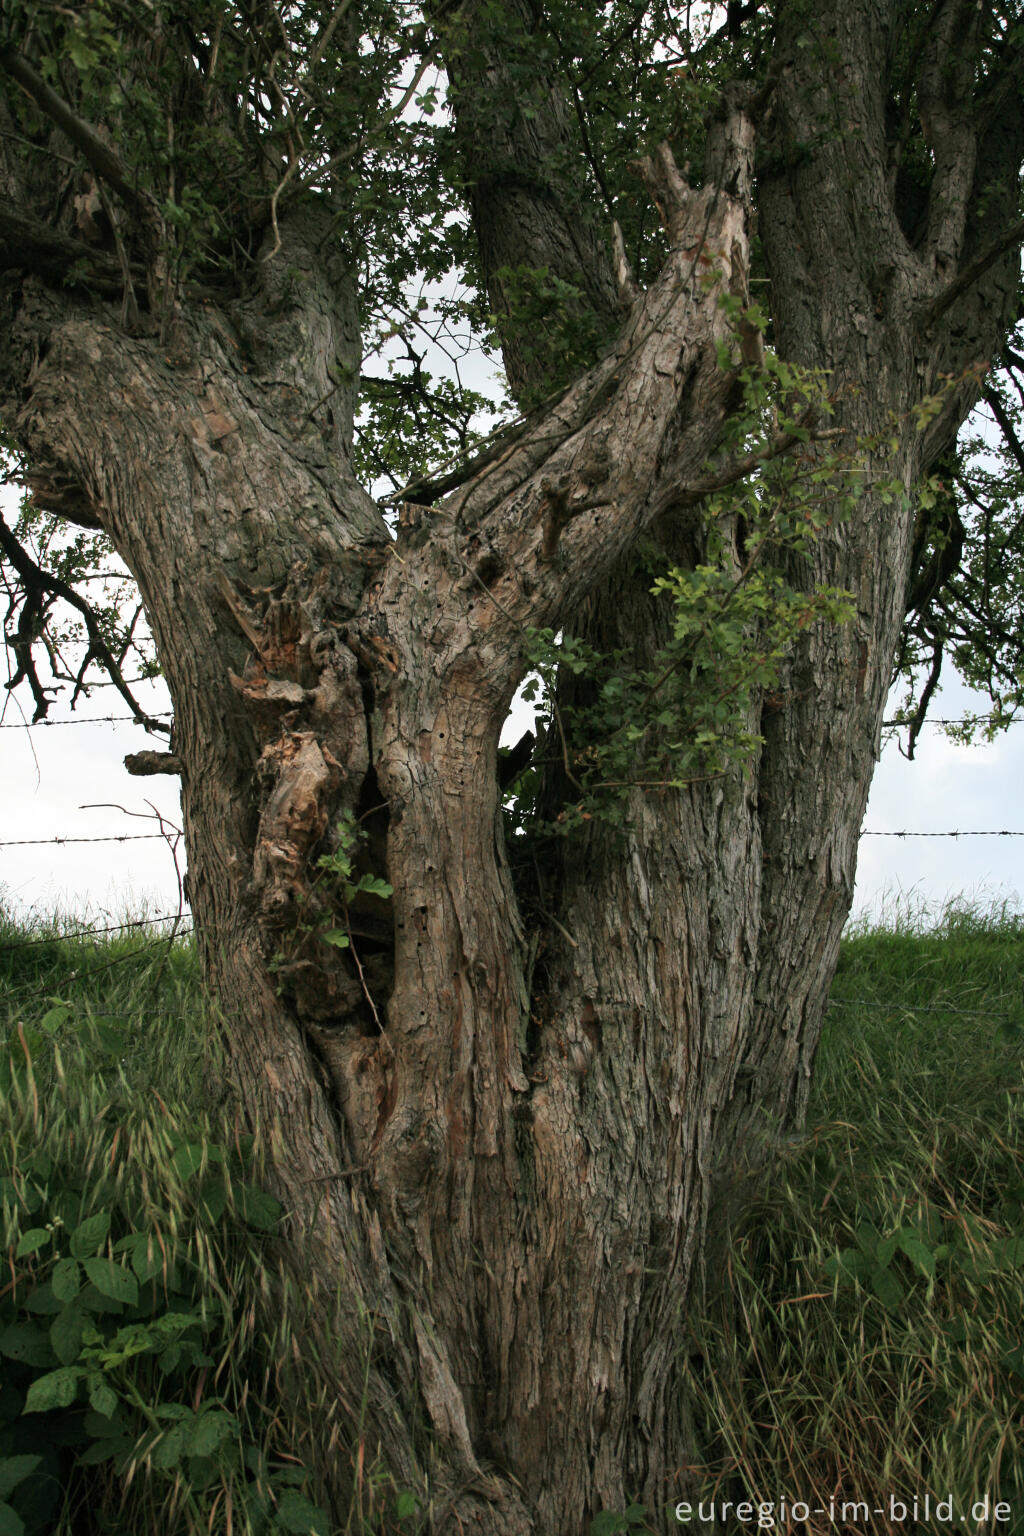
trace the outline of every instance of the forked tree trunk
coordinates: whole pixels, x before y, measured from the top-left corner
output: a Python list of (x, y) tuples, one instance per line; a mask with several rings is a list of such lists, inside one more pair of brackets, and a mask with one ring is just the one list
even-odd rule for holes
[[(122, 333), (102, 304), (79, 303), (28, 277), (4, 280), (6, 410), (35, 469), (78, 485), (138, 579), (174, 704), (193, 905), (209, 977), (222, 1005), (234, 1091), (267, 1139), (295, 1260), (318, 1299), (319, 1340), (310, 1355), (343, 1411), (399, 1485), (429, 1492), (437, 1531), (577, 1536), (595, 1511), (639, 1499), (661, 1512), (686, 1490), (686, 1313), (702, 1263), (717, 1179), (799, 1118), (853, 879), (856, 845), (902, 611), (914, 507), (866, 494), (854, 518), (822, 537), (808, 578), (852, 589), (858, 617), (848, 628), (813, 630), (795, 649), (777, 697), (755, 708), (765, 744), (749, 769), (655, 798), (634, 794), (625, 848), (592, 824), (550, 873), (547, 908), (521, 906), (503, 846), (496, 759), (499, 733), (523, 670), (523, 633), (586, 608), (594, 637), (654, 642), (643, 583), (622, 584), (623, 561), (642, 533), (680, 543), (677, 513), (718, 441), (735, 383), (717, 364), (722, 288), (746, 296), (751, 127), (737, 114), (721, 141), (718, 184), (691, 193), (666, 156), (647, 168), (673, 247), (661, 277), (627, 312), (616, 347), (463, 489), (434, 508), (404, 508), (396, 541), (350, 473), (351, 402), (331, 382), (338, 364), (359, 372), (350, 273), (330, 268), (313, 212), (281, 225), (283, 248), (244, 307), (183, 310), (168, 344)], [(967, 361), (995, 325), (966, 308), (954, 353), (923, 330), (919, 316), (942, 283), (870, 201), (851, 197), (859, 139), (821, 150), (814, 167), (768, 162), (761, 211), (783, 353), (833, 370), (843, 426), (876, 432)], [(370, 832), (360, 866), (394, 886), (393, 899), (345, 903), (341, 879), (318, 865), (346, 811)], [(969, 382), (950, 394), (935, 427), (867, 466), (910, 484), (970, 403)], [(782, 74), (770, 147), (814, 138), (799, 85)], [(529, 936), (541, 933), (544, 964), (531, 969)]]

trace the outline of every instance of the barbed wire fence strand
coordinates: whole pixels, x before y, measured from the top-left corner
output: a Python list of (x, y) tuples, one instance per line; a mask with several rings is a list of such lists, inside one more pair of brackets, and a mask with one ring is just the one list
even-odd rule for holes
[(125, 715), (110, 715), (106, 716), (73, 718), (64, 720), (51, 720), (47, 718), (36, 721), (8, 722), (0, 722), (0, 730), (27, 730), (114, 723), (129, 723), (143, 726), (147, 720), (173, 719), (173, 712), (169, 711), (153, 712), (144, 718)]

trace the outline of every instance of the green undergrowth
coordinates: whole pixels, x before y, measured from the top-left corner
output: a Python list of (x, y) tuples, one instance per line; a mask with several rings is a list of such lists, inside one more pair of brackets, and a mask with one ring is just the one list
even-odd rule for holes
[[(69, 936), (67, 924), (19, 925), (0, 916), (0, 1191), (5, 1259), (0, 1288), (0, 1536), (142, 1536), (149, 1533), (416, 1532), (424, 1529), (415, 1499), (364, 1468), (357, 1429), (333, 1416), (309, 1362), (303, 1295), (284, 1270), (275, 1239), (281, 1211), (262, 1186), (259, 1151), (222, 1096), (215, 1022), (201, 995), (194, 947), (154, 925), (123, 935)], [(800, 1531), (1024, 1530), (1024, 1271), (1024, 916), (957, 907), (928, 923), (906, 919), (848, 934), (832, 994), (807, 1125), (768, 1176), (736, 1183), (720, 1293), (692, 1323), (695, 1457), (679, 1488), (694, 1504), (742, 1500), (774, 1508), (759, 1528)], [(309, 1472), (313, 1438), (354, 1467), (348, 1521), (330, 1526)], [(600, 1512), (594, 1531), (681, 1529), (673, 1514)], [(926, 1497), (953, 1500), (953, 1524), (873, 1514)], [(826, 1510), (864, 1500), (870, 1518), (793, 1520), (781, 1507), (802, 1500)], [(310, 1386), (305, 1411), (284, 1417), (285, 1371), (294, 1365)], [(984, 1498), (1010, 1506), (1010, 1519), (959, 1519)], [(719, 1510), (715, 1530), (743, 1528)]]
[[(762, 1187), (735, 1203), (740, 1212), (728, 1251), (724, 1301), (694, 1330), (695, 1372), (710, 1449), (698, 1484), (704, 1497), (773, 1503), (776, 1528), (825, 1533), (840, 1528), (880, 1531), (1024, 1531), (1024, 993), (1024, 915), (952, 906), (929, 927), (911, 918), (848, 934), (833, 987), (806, 1128)], [(779, 1517), (781, 1500), (810, 1503), (806, 1524)], [(938, 1500), (950, 1500), (951, 1522), (935, 1513)]]
[(274, 1246), (282, 1209), (262, 1187), (258, 1145), (226, 1108), (210, 1012), (202, 999), (193, 945), (151, 925), (120, 935), (69, 937), (67, 923), (18, 924), (3, 918), (0, 922), (0, 1199), (4, 1261), (0, 1287), (0, 1536), (140, 1536), (144, 1533), (325, 1533), (328, 1528), (307, 1471), (310, 1422), (331, 1425), (311, 1386), (308, 1422), (284, 1421), (282, 1375), (302, 1363), (304, 1305)]

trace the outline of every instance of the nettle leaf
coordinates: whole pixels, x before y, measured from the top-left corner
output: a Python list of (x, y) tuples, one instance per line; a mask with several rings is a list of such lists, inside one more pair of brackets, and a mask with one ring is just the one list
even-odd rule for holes
[(60, 1004), (49, 1009), (39, 1022), (39, 1028), (45, 1033), (53, 1033), (60, 1029), (72, 1014), (73, 1010), (69, 1005)]
[(210, 1456), (227, 1436), (235, 1432), (238, 1426), (234, 1416), (220, 1409), (210, 1409), (198, 1416), (192, 1428), (187, 1445), (187, 1453), (191, 1456)]
[(51, 1325), (49, 1336), (54, 1350), (62, 1365), (69, 1366), (77, 1359), (80, 1353), (87, 1324), (87, 1316), (77, 1304), (73, 1303), (66, 1307)]
[(24, 1413), (46, 1412), (52, 1409), (68, 1407), (75, 1401), (82, 1372), (79, 1368), (65, 1367), (40, 1377), (31, 1383), (27, 1392)]
[(293, 1533), (297, 1536), (328, 1536), (329, 1524), (326, 1513), (295, 1489), (288, 1489), (280, 1496), (275, 1517), (275, 1523), (279, 1529)]
[(83, 1267), (89, 1279), (101, 1294), (113, 1300), (134, 1305), (138, 1302), (138, 1284), (134, 1276), (111, 1259), (102, 1258), (83, 1259)]
[(931, 1279), (935, 1274), (935, 1255), (920, 1235), (912, 1229), (900, 1228), (898, 1235), (900, 1249), (911, 1262), (927, 1276)]
[(71, 1254), (77, 1258), (83, 1258), (95, 1254), (98, 1248), (105, 1242), (110, 1230), (110, 1214), (106, 1212), (99, 1212), (81, 1222), (71, 1235), (70, 1244)]
[(42, 1460), (40, 1456), (29, 1454), (0, 1458), (0, 1499), (6, 1499), (16, 1486), (27, 1478), (38, 1467)]
[(242, 1219), (249, 1225), (263, 1231), (272, 1232), (276, 1229), (283, 1213), (283, 1205), (272, 1196), (254, 1186), (246, 1185), (238, 1185), (234, 1191), (235, 1207)]
[(93, 1371), (88, 1378), (88, 1387), (89, 1401), (93, 1410), (107, 1420), (112, 1419), (118, 1407), (118, 1400), (115, 1393), (103, 1376)]
[(25, 1232), (19, 1239), (15, 1253), (15, 1258), (22, 1258), (34, 1254), (51, 1241), (53, 1233), (45, 1228), (32, 1228)]
[(76, 1297), (81, 1287), (81, 1275), (78, 1261), (73, 1258), (65, 1258), (58, 1261), (51, 1275), (50, 1280), (54, 1295), (58, 1300), (68, 1302)]
[(51, 1367), (54, 1363), (54, 1351), (47, 1334), (35, 1324), (25, 1321), (16, 1321), (0, 1331), (0, 1354), (17, 1362), (35, 1367)]
[(0, 1536), (24, 1536), (25, 1530), (25, 1524), (21, 1517), (7, 1502), (0, 1500)]

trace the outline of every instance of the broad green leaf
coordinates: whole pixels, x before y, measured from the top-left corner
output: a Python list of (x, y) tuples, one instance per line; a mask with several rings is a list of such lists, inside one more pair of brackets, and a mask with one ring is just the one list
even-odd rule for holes
[(205, 1147), (202, 1142), (185, 1142), (174, 1152), (172, 1161), (176, 1171), (181, 1179), (187, 1179), (203, 1166)]
[(225, 1438), (237, 1429), (237, 1421), (234, 1416), (221, 1410), (211, 1410), (199, 1416), (190, 1433), (187, 1445), (187, 1454), (194, 1456), (207, 1456), (213, 1453)]
[(75, 1228), (70, 1240), (70, 1247), (72, 1255), (78, 1258), (83, 1258), (93, 1255), (105, 1241), (109, 1233), (110, 1225), (110, 1215), (106, 1212), (99, 1212), (83, 1221)]
[(909, 1260), (930, 1278), (935, 1276), (935, 1256), (921, 1236), (912, 1229), (900, 1228), (898, 1235), (900, 1248)]
[(49, 1009), (39, 1022), (39, 1028), (46, 1033), (52, 1033), (61, 1028), (74, 1011), (69, 1005), (61, 1004)]
[(138, 1300), (138, 1284), (134, 1276), (127, 1270), (110, 1259), (104, 1258), (83, 1259), (83, 1267), (90, 1281), (105, 1297), (134, 1306)]
[(87, 1319), (77, 1302), (67, 1305), (50, 1327), (50, 1339), (54, 1350), (63, 1366), (71, 1366), (77, 1358), (81, 1351)]
[(279, 1498), (274, 1524), (280, 1529), (301, 1536), (328, 1536), (329, 1526), (326, 1514), (296, 1489), (288, 1489)]
[(78, 1260), (72, 1258), (66, 1258), (58, 1261), (49, 1280), (57, 1300), (68, 1302), (76, 1297), (81, 1287), (81, 1278)]
[(53, 1233), (45, 1228), (32, 1228), (23, 1233), (18, 1242), (15, 1254), (15, 1258), (22, 1258), (34, 1254), (51, 1241)]
[(6, 1499), (16, 1486), (27, 1478), (41, 1462), (41, 1456), (29, 1454), (0, 1458), (0, 1500)]
[(36, 1379), (29, 1386), (24, 1409), (25, 1413), (43, 1412), (69, 1406), (76, 1398), (80, 1371), (74, 1368), (64, 1367)]
[(344, 949), (350, 947), (350, 939), (348, 933), (344, 930), (335, 928), (323, 931), (319, 936), (324, 942), (340, 949)]
[(153, 1448), (151, 1456), (153, 1466), (161, 1470), (169, 1470), (179, 1465), (184, 1453), (186, 1430), (184, 1425), (176, 1424), (166, 1434), (162, 1435)]
[(25, 1526), (23, 1521), (16, 1511), (5, 1501), (0, 1500), (0, 1536), (25, 1536)]
[(88, 1379), (88, 1392), (90, 1405), (95, 1412), (101, 1415), (106, 1419), (111, 1419), (116, 1411), (118, 1404), (117, 1396), (102, 1375), (98, 1373), (91, 1373)]
[(876, 1267), (872, 1269), (870, 1279), (871, 1287), (888, 1311), (895, 1310), (905, 1299), (906, 1293), (903, 1286), (892, 1271)]
[(886, 1269), (894, 1256), (898, 1245), (898, 1233), (894, 1232), (880, 1240), (875, 1255), (875, 1260), (880, 1269)]
[(25, 1321), (16, 1321), (0, 1331), (0, 1355), (34, 1367), (52, 1366), (54, 1362), (54, 1351), (47, 1334), (35, 1324)]
[(259, 1189), (248, 1185), (238, 1185), (234, 1192), (237, 1212), (247, 1224), (260, 1230), (271, 1232), (276, 1230), (284, 1208), (274, 1197)]

